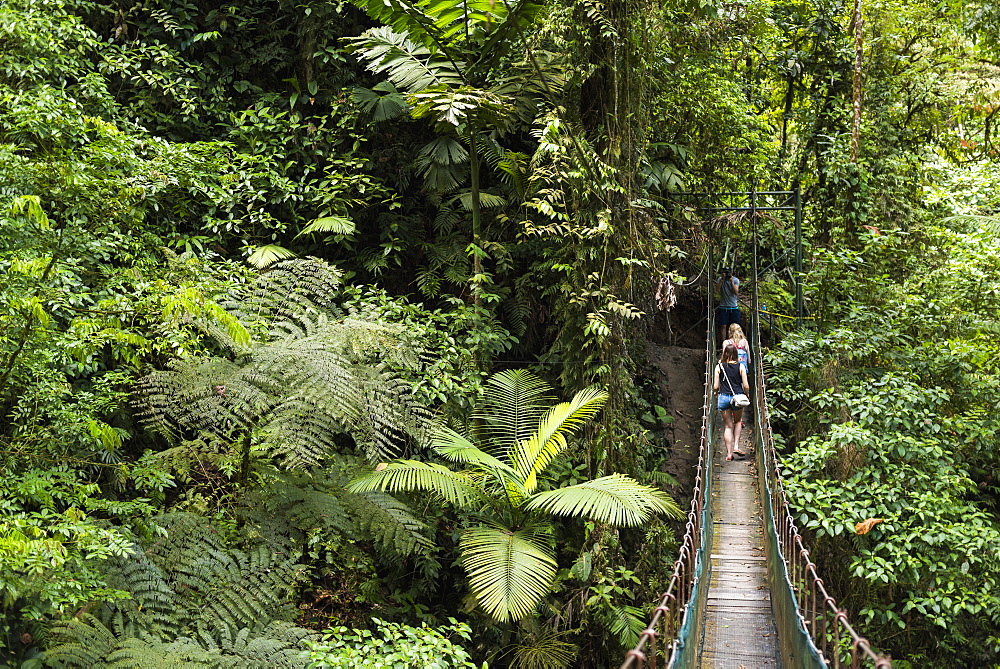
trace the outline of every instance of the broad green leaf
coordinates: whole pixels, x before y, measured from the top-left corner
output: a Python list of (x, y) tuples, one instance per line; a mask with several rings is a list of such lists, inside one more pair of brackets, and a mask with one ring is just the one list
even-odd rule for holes
[(518, 620), (528, 615), (548, 592), (556, 575), (557, 563), (546, 547), (538, 543), (529, 531), (510, 531), (487, 527), (477, 527), (464, 531), (459, 545), (463, 565), (469, 577), (470, 587), (483, 609), (491, 616), (501, 622)]
[(537, 493), (528, 499), (524, 505), (524, 509), (539, 510), (558, 515), (574, 517), (583, 517), (617, 526), (637, 526), (658, 513), (677, 519), (683, 517), (683, 513), (667, 493), (639, 483), (627, 476), (617, 473), (608, 476), (554, 490)]
[(280, 260), (297, 257), (295, 253), (279, 245), (272, 244), (259, 247), (247, 258), (247, 262), (253, 266), (262, 269), (267, 267)]
[(296, 237), (320, 232), (341, 235), (348, 235), (353, 234), (356, 230), (356, 226), (350, 219), (339, 216), (328, 216), (315, 219), (311, 222), (296, 235)]

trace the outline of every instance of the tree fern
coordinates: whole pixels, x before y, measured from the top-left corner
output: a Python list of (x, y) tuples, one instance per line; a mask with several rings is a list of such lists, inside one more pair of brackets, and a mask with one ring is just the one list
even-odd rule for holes
[(300, 543), (305, 535), (317, 532), (372, 541), (381, 552), (394, 559), (416, 555), (429, 557), (434, 547), (428, 526), (413, 514), (406, 505), (386, 494), (375, 492), (356, 494), (344, 490), (348, 478), (341, 470), (351, 466), (350, 462), (308, 474), (271, 473), (266, 484), (267, 494), (253, 494), (247, 501), (245, 516), (247, 521), (260, 524), (263, 532), (270, 534), (288, 533), (292, 542)]
[(372, 536), (380, 550), (389, 555), (406, 555), (417, 554), (429, 556), (434, 547), (434, 543), (428, 536), (429, 529), (426, 524), (414, 515), (407, 506), (388, 495), (373, 492), (367, 494), (351, 496), (345, 499), (346, 505), (352, 508), (357, 524), (368, 534)]
[(389, 363), (397, 368), (415, 368), (420, 362), (414, 346), (401, 327), (344, 316), (333, 304), (331, 296), (339, 284), (339, 273), (314, 260), (298, 260), (276, 265), (253, 284), (237, 291), (233, 300), (224, 303), (252, 330), (267, 329), (264, 338), (241, 350), (219, 329), (213, 332), (223, 350), (234, 352), (227, 357), (194, 357), (173, 361), (167, 369), (151, 373), (140, 381), (138, 403), (142, 420), (174, 438), (193, 432), (204, 432), (224, 440), (241, 441), (247, 459), (251, 447), (289, 469), (316, 466), (339, 447), (338, 435), (349, 434), (358, 446), (374, 457), (392, 455), (409, 439), (421, 439), (428, 425), (428, 414), (413, 398), (407, 386), (388, 370)]
[(302, 567), (296, 563), (296, 555), (264, 542), (242, 551), (227, 548), (210, 521), (192, 514), (168, 514), (154, 520), (163, 533), (152, 542), (137, 546), (133, 555), (107, 563), (107, 581), (131, 593), (132, 599), (103, 605), (93, 613), (54, 625), (52, 635), (56, 644), (46, 652), (46, 660), (55, 667), (116, 667), (186, 666), (239, 667), (255, 666), (298, 667), (303, 640), (312, 633), (288, 622), (294, 612), (288, 604)]
[(269, 326), (275, 322), (295, 318), (302, 314), (319, 313), (337, 313), (335, 299), (342, 284), (341, 272), (326, 263), (312, 258), (304, 258), (277, 263), (261, 273), (254, 282), (234, 291), (228, 300), (219, 302), (224, 308), (245, 323), (263, 323)]

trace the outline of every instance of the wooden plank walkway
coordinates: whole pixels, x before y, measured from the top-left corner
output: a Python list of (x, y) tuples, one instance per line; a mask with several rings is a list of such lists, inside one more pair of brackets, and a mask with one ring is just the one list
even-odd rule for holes
[(766, 562), (762, 521), (750, 435), (751, 427), (744, 428), (742, 450), (750, 455), (741, 460), (725, 461), (725, 450), (720, 429), (714, 441), (713, 492), (711, 503), (714, 522), (714, 533), (710, 556), (712, 567), (707, 598), (700, 664), (701, 668), (753, 669), (779, 666), (777, 637), (766, 574)]

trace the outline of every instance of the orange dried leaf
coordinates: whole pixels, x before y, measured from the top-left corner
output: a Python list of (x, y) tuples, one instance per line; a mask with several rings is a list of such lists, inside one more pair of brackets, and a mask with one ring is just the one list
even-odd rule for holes
[(881, 518), (870, 518), (856, 524), (855, 527), (856, 534), (861, 535), (867, 534), (872, 528), (881, 523), (885, 522), (885, 520)]

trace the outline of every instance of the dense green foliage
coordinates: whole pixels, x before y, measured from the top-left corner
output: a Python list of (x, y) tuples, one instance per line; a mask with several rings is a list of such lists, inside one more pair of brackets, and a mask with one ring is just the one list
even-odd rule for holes
[(551, 406), (550, 387), (529, 372), (518, 370), (493, 375), (486, 383), (486, 394), (473, 413), (470, 438), (446, 427), (435, 432), (429, 440), (437, 456), (466, 467), (462, 472), (431, 462), (400, 460), (382, 465), (353, 481), (349, 488), (353, 492), (389, 491), (394, 492), (427, 491), (470, 513), (476, 521), (463, 529), (458, 548), (474, 596), (487, 613), (500, 622), (523, 619), (550, 590), (558, 567), (552, 553), (553, 524), (548, 516), (586, 517), (615, 527), (640, 525), (659, 512), (679, 519), (683, 513), (665, 493), (618, 474), (551, 489), (539, 489), (549, 465), (569, 448), (569, 437), (602, 408), (608, 394), (592, 389), (581, 390), (569, 401)]
[(308, 642), (308, 669), (349, 669), (369, 667), (373, 669), (388, 669), (398, 667), (420, 667), (428, 669), (479, 669), (464, 650), (453, 642), (450, 637), (454, 636), (469, 641), (471, 630), (468, 625), (449, 619), (450, 624), (437, 629), (429, 629), (426, 625), (416, 628), (396, 623), (388, 623), (375, 618), (376, 631), (351, 630), (343, 626), (323, 635), (321, 640)]
[[(248, 1), (6, 0), (0, 14), (0, 666), (128, 666), (166, 657), (193, 666), (350, 666), (358, 652), (414, 664), (432, 652), (459, 666), (611, 666), (634, 637), (674, 562), (674, 504), (660, 488), (665, 444), (642, 427), (671, 419), (642, 377), (660, 289), (673, 296), (717, 252), (748, 276), (745, 217), (708, 220), (672, 192), (800, 188), (805, 206), (807, 329), (780, 318), (768, 358), (791, 495), (829, 583), (869, 637), (906, 666), (1000, 666), (996, 386), (1000, 313), (996, 157), (1000, 17), (992, 4), (881, 0), (863, 3), (859, 60), (850, 5), (788, 0), (613, 2)], [(792, 312), (791, 221), (761, 216), (762, 293), (777, 312)], [(696, 309), (698, 288), (691, 288), (676, 308)], [(884, 520), (862, 536), (855, 523)], [(501, 552), (513, 570), (498, 579)]]

